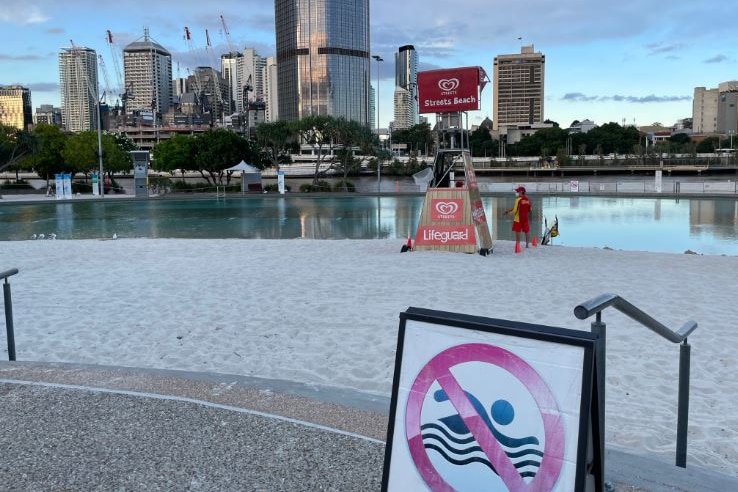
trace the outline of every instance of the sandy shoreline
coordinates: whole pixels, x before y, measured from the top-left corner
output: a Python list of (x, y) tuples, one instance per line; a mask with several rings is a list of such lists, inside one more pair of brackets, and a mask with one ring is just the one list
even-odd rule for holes
[[(17, 267), (21, 273), (11, 278), (18, 359), (190, 370), (294, 380), (309, 384), (343, 387), (380, 395), (390, 394), (399, 313), (412, 306), (586, 330), (592, 320), (578, 321), (572, 313), (576, 304), (606, 292), (618, 294), (674, 330), (692, 318), (700, 324), (690, 338), (692, 362), (688, 464), (697, 464), (738, 477), (738, 389), (736, 351), (738, 333), (733, 326), (738, 286), (734, 279), (738, 258), (614, 251), (589, 248), (544, 247), (514, 255), (512, 243), (497, 241), (493, 256), (433, 253), (399, 254), (401, 241), (233, 240), (121, 240), (113, 241), (86, 240), (1, 242), (3, 269)], [(678, 347), (612, 309), (602, 314), (608, 327), (606, 443), (639, 452), (648, 452), (673, 463), (676, 438)], [(1, 356), (5, 357), (5, 333), (0, 334)]]

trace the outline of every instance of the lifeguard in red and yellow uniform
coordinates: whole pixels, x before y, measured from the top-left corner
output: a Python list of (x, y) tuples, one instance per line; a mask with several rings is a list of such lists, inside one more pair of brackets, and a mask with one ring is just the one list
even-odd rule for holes
[(518, 195), (512, 208), (504, 212), (507, 214), (513, 214), (513, 219), (512, 230), (515, 234), (516, 242), (520, 243), (520, 233), (525, 232), (526, 248), (529, 248), (529, 230), (530, 232), (529, 217), (532, 210), (532, 206), (530, 201), (526, 194), (526, 190), (524, 186), (518, 186), (515, 190)]

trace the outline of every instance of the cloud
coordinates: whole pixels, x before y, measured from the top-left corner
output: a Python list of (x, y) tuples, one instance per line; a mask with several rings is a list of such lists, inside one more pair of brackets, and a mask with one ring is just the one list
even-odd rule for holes
[(562, 101), (575, 102), (605, 102), (609, 101), (639, 104), (654, 103), (666, 103), (688, 101), (692, 100), (692, 96), (657, 96), (652, 94), (644, 97), (638, 96), (625, 96), (621, 95), (603, 96), (590, 96), (580, 93), (566, 93), (561, 99)]
[(590, 101), (597, 100), (597, 96), (587, 96), (581, 93), (567, 93), (560, 99), (564, 101), (582, 102), (586, 102)]
[(667, 53), (671, 53), (679, 51), (683, 51), (686, 47), (683, 43), (668, 44), (656, 43), (652, 43), (645, 46), (646, 47), (650, 56)]
[(39, 82), (37, 83), (32, 83), (27, 86), (32, 92), (59, 92), (59, 87), (58, 83), (46, 82)]
[(29, 4), (29, 2), (23, 2), (16, 0), (6, 0), (0, 12), (0, 22), (23, 25), (43, 23), (50, 19), (38, 6)]
[(704, 60), (704, 63), (711, 64), (723, 63), (729, 60), (727, 56), (721, 54)]
[(38, 55), (30, 54), (22, 55), (8, 54), (0, 53), (0, 61), (32, 61), (45, 60), (46, 57)]

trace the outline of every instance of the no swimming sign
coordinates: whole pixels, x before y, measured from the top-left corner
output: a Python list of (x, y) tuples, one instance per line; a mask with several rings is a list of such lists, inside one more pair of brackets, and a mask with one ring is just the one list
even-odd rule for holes
[(588, 490), (598, 480), (586, 470), (598, 472), (593, 443), (599, 443), (599, 436), (593, 435), (593, 399), (595, 335), (586, 332), (413, 308), (409, 308), (401, 316), (382, 489), (391, 491), (424, 490), (440, 491), (487, 490), (513, 491)]

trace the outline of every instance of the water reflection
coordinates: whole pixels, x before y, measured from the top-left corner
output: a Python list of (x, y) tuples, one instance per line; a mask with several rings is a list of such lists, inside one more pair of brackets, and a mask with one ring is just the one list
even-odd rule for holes
[[(23, 240), (39, 234), (56, 234), (58, 239), (104, 238), (116, 234), (120, 237), (175, 238), (238, 238), (399, 239), (403, 240), (416, 229), (423, 201), (423, 196), (339, 196), (333, 197), (271, 196), (225, 199), (74, 201), (62, 203), (0, 204), (0, 240)], [(554, 244), (665, 252), (695, 251), (700, 253), (738, 255), (738, 201), (732, 198), (688, 199), (625, 198), (578, 196), (533, 196), (533, 232), (542, 233), (545, 218), (551, 223), (558, 216), (561, 235), (554, 239)], [(511, 218), (503, 213), (512, 206), (514, 196), (485, 196), (483, 201), (493, 240), (512, 240)]]

